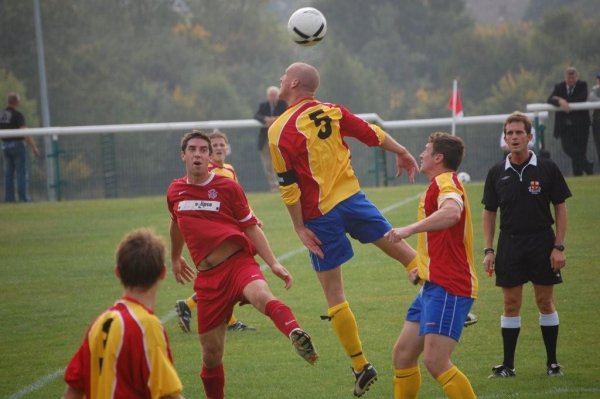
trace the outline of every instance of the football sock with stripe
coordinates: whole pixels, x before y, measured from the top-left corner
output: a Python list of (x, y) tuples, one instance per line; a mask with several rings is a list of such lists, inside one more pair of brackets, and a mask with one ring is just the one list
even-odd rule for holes
[(444, 392), (449, 399), (475, 399), (476, 397), (470, 382), (467, 378), (456, 366), (452, 366), (452, 367), (439, 375), (436, 379), (442, 387)]
[(368, 362), (362, 351), (362, 344), (359, 337), (357, 323), (354, 315), (349, 306), (348, 301), (343, 302), (328, 309), (328, 316), (331, 321), (333, 329), (346, 352), (350, 356), (353, 369), (357, 372), (361, 372)]
[(400, 369), (394, 369), (394, 399), (417, 399), (421, 384), (421, 375), (419, 366), (410, 368)]
[(514, 369), (514, 360), (517, 342), (520, 331), (521, 323), (521, 317), (519, 316), (511, 317), (501, 316), (501, 328), (503, 341), (504, 355), (503, 365), (512, 369)]
[(265, 310), (265, 314), (270, 318), (278, 329), (288, 338), (293, 329), (300, 328), (300, 327), (293, 314), (290, 308), (279, 300), (274, 299), (270, 301), (266, 304)]
[(539, 322), (543, 339), (545, 345), (547, 356), (547, 365), (558, 363), (556, 353), (558, 333), (559, 331), (559, 319), (558, 314), (556, 311), (550, 314), (539, 314)]
[(214, 368), (209, 369), (203, 366), (200, 376), (202, 381), (205, 393), (207, 398), (214, 399), (224, 399), (224, 386), (225, 382), (224, 369), (223, 364), (221, 364)]

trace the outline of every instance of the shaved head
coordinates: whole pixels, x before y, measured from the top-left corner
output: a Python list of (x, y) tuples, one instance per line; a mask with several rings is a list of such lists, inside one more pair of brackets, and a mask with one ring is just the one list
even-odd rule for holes
[(316, 68), (311, 65), (302, 62), (298, 62), (293, 64), (288, 67), (287, 72), (293, 79), (297, 79), (299, 82), (299, 87), (303, 90), (310, 92), (315, 93), (319, 86), (320, 81), (320, 77), (319, 73)]
[(281, 78), (280, 98), (288, 102), (288, 104), (293, 104), (298, 100), (304, 98), (314, 98), (316, 92), (319, 86), (320, 80), (320, 76), (318, 70), (311, 65), (300, 62), (291, 64), (286, 70), (285, 73)]

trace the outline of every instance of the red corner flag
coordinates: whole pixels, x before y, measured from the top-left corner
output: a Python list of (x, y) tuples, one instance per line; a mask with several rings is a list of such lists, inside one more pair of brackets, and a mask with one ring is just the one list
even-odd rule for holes
[(453, 115), (456, 115), (456, 117), (463, 117), (463, 110), (460, 95), (460, 93), (457, 88), (451, 95), (448, 101), (448, 107), (452, 112), (453, 110)]

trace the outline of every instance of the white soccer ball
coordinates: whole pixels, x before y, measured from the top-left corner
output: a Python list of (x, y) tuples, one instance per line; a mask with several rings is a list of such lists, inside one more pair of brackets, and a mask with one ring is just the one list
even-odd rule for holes
[(472, 180), (471, 179), (470, 175), (466, 172), (459, 172), (457, 176), (460, 182), (467, 184), (468, 183)]
[(325, 37), (327, 30), (327, 23), (325, 18), (319, 10), (311, 7), (305, 7), (297, 10), (290, 16), (288, 23), (288, 33), (294, 42), (303, 46), (312, 46), (317, 44)]

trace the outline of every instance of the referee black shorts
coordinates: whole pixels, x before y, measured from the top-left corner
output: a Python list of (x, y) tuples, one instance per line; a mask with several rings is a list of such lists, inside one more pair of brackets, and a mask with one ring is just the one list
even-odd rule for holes
[(510, 288), (522, 285), (530, 281), (537, 285), (552, 285), (562, 283), (562, 277), (560, 272), (554, 272), (551, 267), (550, 256), (553, 249), (555, 237), (553, 229), (549, 228), (536, 233), (518, 235), (500, 232), (495, 263), (496, 286)]

